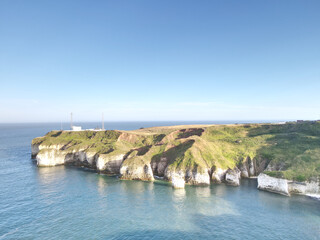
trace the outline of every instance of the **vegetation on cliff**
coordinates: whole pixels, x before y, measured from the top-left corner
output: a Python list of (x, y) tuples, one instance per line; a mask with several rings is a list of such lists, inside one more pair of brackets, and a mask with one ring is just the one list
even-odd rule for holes
[(258, 161), (266, 161), (270, 165), (265, 173), (271, 176), (303, 181), (320, 175), (320, 122), (307, 122), (297, 123), (293, 122), (284, 124), (256, 124), (222, 125), (205, 125), (161, 127), (142, 129), (131, 131), (81, 131), (77, 132), (67, 131), (53, 131), (44, 136), (33, 140), (32, 144), (40, 144), (44, 146), (57, 145), (64, 151), (73, 151), (78, 150), (94, 152), (101, 154), (107, 154), (126, 153), (126, 164), (137, 165), (144, 163), (159, 163), (163, 158), (167, 159), (169, 168), (178, 170), (193, 169), (199, 170), (221, 168), (226, 169), (238, 166), (249, 158)]

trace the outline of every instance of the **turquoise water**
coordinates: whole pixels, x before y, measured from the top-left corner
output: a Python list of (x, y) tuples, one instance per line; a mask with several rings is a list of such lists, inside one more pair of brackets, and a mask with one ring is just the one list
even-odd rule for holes
[[(136, 181), (122, 181), (117, 178), (97, 174), (88, 170), (62, 166), (50, 168), (38, 168), (30, 158), (30, 143), (32, 138), (43, 135), (48, 131), (54, 128), (59, 128), (61, 124), (22, 124), (18, 125), (0, 125), (0, 239), (201, 239), (320, 239), (320, 202), (303, 196), (294, 196), (290, 198), (257, 190), (255, 180), (242, 180), (241, 187), (233, 187), (222, 184), (208, 187), (200, 187), (188, 186), (182, 190), (174, 190), (165, 182), (157, 181), (153, 183)], [(160, 123), (114, 123), (108, 126), (114, 128), (131, 129), (162, 124)], [(162, 123), (163, 126), (171, 123)], [(88, 123), (87, 127), (94, 125)]]

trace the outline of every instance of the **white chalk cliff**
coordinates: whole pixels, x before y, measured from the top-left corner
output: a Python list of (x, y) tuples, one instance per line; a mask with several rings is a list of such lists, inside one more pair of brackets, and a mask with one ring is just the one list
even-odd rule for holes
[(292, 194), (298, 194), (310, 196), (316, 198), (320, 198), (320, 183), (319, 179), (318, 179), (314, 181), (310, 181), (300, 182), (279, 178), (269, 176), (263, 173), (261, 173), (258, 177), (258, 189), (259, 189), (272, 192), (277, 193), (284, 195), (289, 196)]
[[(272, 192), (288, 196), (292, 194), (300, 194), (309, 196), (320, 199), (320, 180), (316, 179), (309, 181), (302, 182), (292, 181), (285, 179), (272, 177), (261, 172), (266, 169), (265, 162), (261, 162), (257, 163), (255, 159), (248, 159), (237, 167), (230, 169), (214, 168), (214, 170), (203, 168), (174, 169), (168, 165), (168, 159), (164, 157), (160, 158), (160, 161), (147, 163), (141, 160), (140, 162), (136, 160), (139, 156), (132, 152), (128, 153), (119, 153), (99, 154), (89, 149), (80, 149), (71, 151), (65, 151), (63, 145), (49, 145), (33, 144), (31, 148), (32, 158), (35, 158), (39, 167), (44, 167), (60, 165), (67, 165), (82, 166), (93, 169), (100, 173), (115, 174), (119, 175), (122, 179), (154, 181), (154, 176), (163, 176), (165, 180), (172, 182), (173, 188), (184, 188), (185, 184), (202, 185), (210, 185), (211, 182), (218, 183), (224, 182), (231, 185), (238, 186), (241, 184), (241, 178), (247, 178), (254, 177), (259, 174), (257, 179), (258, 183), (258, 189)], [(131, 164), (133, 157), (135, 157), (135, 164)], [(267, 169), (271, 169), (269, 165)]]

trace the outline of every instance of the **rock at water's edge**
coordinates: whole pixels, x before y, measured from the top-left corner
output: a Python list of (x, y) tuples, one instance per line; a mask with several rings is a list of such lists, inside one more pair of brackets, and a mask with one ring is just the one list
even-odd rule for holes
[(288, 187), (288, 182), (286, 179), (282, 179), (269, 176), (263, 173), (260, 173), (258, 177), (258, 189), (272, 192), (281, 194), (283, 195), (290, 196), (290, 195)]
[(121, 167), (120, 170), (121, 179), (132, 180), (155, 181), (154, 180), (153, 174), (150, 164), (139, 165), (137, 166), (126, 165), (125, 162), (124, 162)]
[(120, 172), (120, 168), (124, 158), (125, 154), (121, 154), (110, 156), (107, 154), (100, 154), (97, 159), (96, 162), (96, 166), (98, 171), (101, 172), (105, 172), (109, 174), (119, 174)]
[(220, 182), (224, 181), (227, 170), (228, 169), (224, 169), (218, 168), (212, 173), (212, 181), (216, 183), (222, 183)]
[(184, 188), (185, 186), (185, 182), (184, 178), (177, 174), (173, 174), (172, 177), (172, 187), (175, 188)]
[(226, 174), (225, 181), (229, 184), (234, 186), (238, 186), (240, 185), (241, 171), (237, 168), (233, 168), (235, 169), (228, 169), (227, 173)]
[(61, 151), (54, 149), (47, 149), (49, 150), (41, 151), (36, 155), (37, 165), (40, 167), (48, 166), (52, 166), (61, 165), (65, 163), (65, 160), (66, 154), (61, 152)]

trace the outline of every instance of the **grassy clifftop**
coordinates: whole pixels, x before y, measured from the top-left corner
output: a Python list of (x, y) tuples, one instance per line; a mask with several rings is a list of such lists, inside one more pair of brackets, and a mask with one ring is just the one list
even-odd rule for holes
[(174, 169), (215, 168), (232, 168), (238, 165), (249, 157), (253, 159), (263, 159), (270, 162), (267, 174), (274, 176), (303, 181), (320, 175), (320, 122), (304, 122), (302, 123), (272, 124), (218, 125), (204, 125), (161, 127), (142, 129), (131, 131), (82, 131), (78, 132), (62, 131), (53, 131), (44, 136), (33, 140), (32, 144), (51, 145), (58, 145), (63, 151), (73, 151), (77, 150), (92, 151), (102, 154), (110, 154), (125, 153), (133, 164), (141, 162), (147, 163), (160, 161), (164, 157), (168, 159), (169, 167)]

